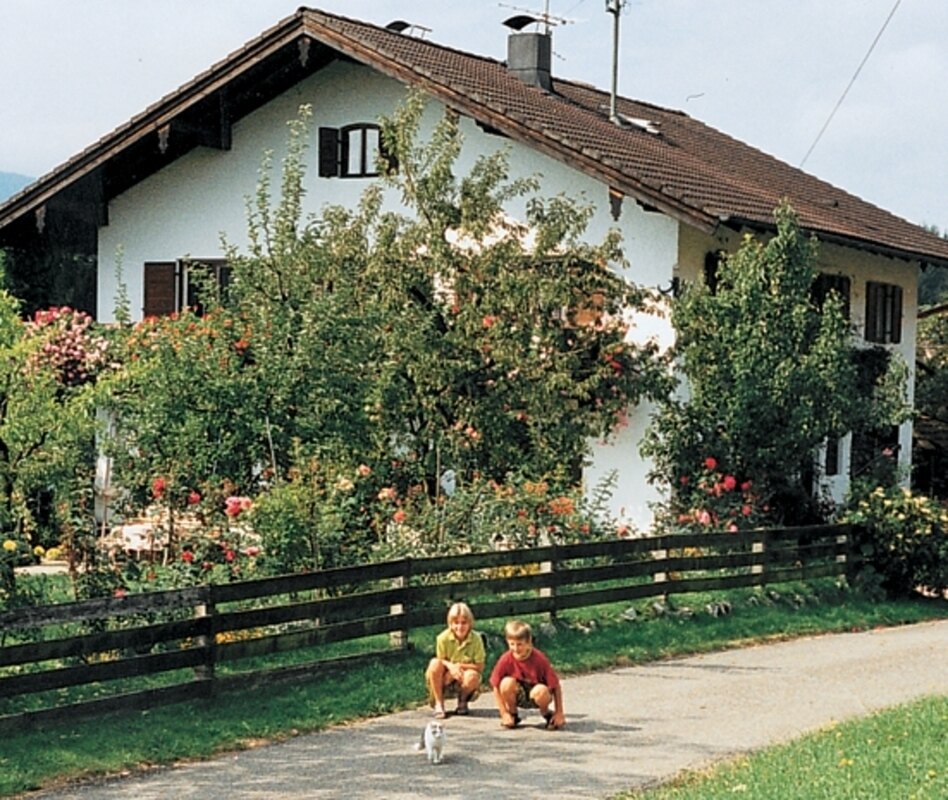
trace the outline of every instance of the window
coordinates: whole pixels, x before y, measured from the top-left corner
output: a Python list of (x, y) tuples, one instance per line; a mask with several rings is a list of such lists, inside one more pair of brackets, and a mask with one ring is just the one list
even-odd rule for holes
[(721, 265), (725, 257), (725, 252), (720, 251), (709, 251), (705, 256), (703, 273), (705, 282), (711, 295), (716, 295), (719, 281), (719, 273)]
[(902, 288), (896, 285), (869, 281), (866, 288), (865, 341), (884, 344), (898, 344), (901, 340), (902, 302)]
[(833, 275), (822, 273), (816, 277), (812, 286), (811, 295), (814, 303), (821, 311), (829, 294), (835, 292), (841, 299), (843, 313), (846, 319), (850, 319), (850, 298), (851, 282), (849, 277), (842, 275)]
[(899, 426), (888, 426), (878, 430), (858, 430), (853, 432), (850, 470), (852, 479), (863, 477), (874, 477), (881, 482), (883, 474), (887, 479), (895, 480), (898, 465), (899, 435)]
[(387, 163), (389, 171), (397, 170), (397, 161), (385, 152), (378, 125), (369, 123), (361, 123), (338, 128), (320, 127), (318, 132), (319, 150), (319, 177), (341, 177), (345, 178), (374, 177), (379, 174), (377, 160), (380, 154)]
[[(870, 419), (854, 419), (850, 455), (850, 479), (861, 477), (879, 480), (895, 480), (898, 466), (897, 456), (899, 445), (899, 427), (875, 423)], [(853, 362), (857, 372), (858, 384), (856, 391), (864, 398), (871, 398), (876, 387), (889, 369), (893, 356), (886, 347), (876, 346), (858, 349), (853, 352)]]
[(167, 315), (187, 307), (202, 315), (204, 310), (200, 300), (202, 285), (209, 283), (217, 287), (221, 300), (225, 298), (230, 279), (231, 269), (225, 261), (218, 259), (195, 260), (191, 259), (165, 262), (145, 262), (144, 268), (143, 317)]
[(827, 438), (826, 445), (825, 467), (824, 471), (826, 476), (835, 476), (840, 474), (840, 452), (842, 441), (839, 437), (832, 436)]

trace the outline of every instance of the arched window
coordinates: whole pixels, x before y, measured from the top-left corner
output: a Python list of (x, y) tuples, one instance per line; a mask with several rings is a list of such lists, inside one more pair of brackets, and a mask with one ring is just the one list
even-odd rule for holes
[(371, 123), (358, 123), (339, 128), (319, 127), (319, 177), (332, 177), (355, 178), (374, 177), (378, 175), (378, 159), (380, 153), (386, 160), (390, 171), (397, 170), (397, 164), (393, 157), (387, 156), (381, 139), (379, 125)]

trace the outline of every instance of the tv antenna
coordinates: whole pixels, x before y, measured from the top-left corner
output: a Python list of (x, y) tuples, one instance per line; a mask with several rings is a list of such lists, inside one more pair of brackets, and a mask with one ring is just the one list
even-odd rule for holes
[(614, 18), (613, 25), (612, 83), (610, 96), (609, 117), (611, 122), (618, 125), (622, 124), (616, 110), (618, 87), (619, 36), (619, 18), (627, 0), (604, 0), (607, 13), (612, 13)]
[(511, 5), (504, 3), (498, 3), (499, 7), (507, 8), (522, 13), (506, 19), (503, 24), (511, 29), (519, 31), (530, 24), (542, 24), (544, 28), (544, 33), (549, 35), (553, 26), (569, 24), (573, 20), (550, 14), (550, 0), (545, 0), (543, 12), (537, 12), (531, 9)]
[(397, 33), (404, 33), (407, 29), (407, 36), (414, 36), (416, 32), (420, 34), (417, 38), (424, 39), (426, 34), (431, 32), (432, 29), (419, 24), (413, 23), (400, 19), (396, 19), (386, 25), (385, 28)]

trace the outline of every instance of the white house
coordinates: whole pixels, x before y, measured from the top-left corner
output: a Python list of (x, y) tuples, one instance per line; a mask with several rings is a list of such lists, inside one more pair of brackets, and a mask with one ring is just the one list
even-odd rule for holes
[[(186, 258), (208, 262), (222, 259), (221, 233), (239, 247), (246, 233), (245, 198), (254, 193), (263, 151), (273, 150), (276, 163), (286, 144), (287, 123), (304, 103), (314, 110), (306, 210), (317, 213), (325, 203), (355, 203), (372, 176), (380, 115), (389, 115), (406, 96), (406, 85), (429, 94), (428, 126), (448, 108), (459, 114), (465, 142), (460, 169), (471, 166), (476, 155), (507, 146), (515, 176), (541, 176), (541, 194), (583, 196), (596, 207), (587, 235), (596, 241), (613, 226), (621, 231), (634, 282), (659, 287), (703, 277), (719, 251), (734, 251), (744, 233), (772, 231), (774, 207), (788, 197), (803, 227), (822, 240), (820, 270), (848, 296), (854, 329), (867, 340), (897, 351), (914, 366), (917, 274), (928, 264), (948, 265), (948, 242), (678, 112), (618, 97), (618, 121), (610, 120), (610, 96), (596, 88), (551, 76), (549, 38), (539, 33), (511, 33), (506, 63), (458, 51), (401, 32), (310, 9), (301, 9), (0, 205), (0, 246), (39, 248), (78, 230), (95, 236), (97, 260), (97, 317), (106, 321), (113, 315), (118, 252), (135, 316), (169, 312), (187, 302)], [(653, 493), (644, 480), (647, 468), (636, 450), (648, 412), (637, 408), (615, 442), (597, 446), (589, 482), (614, 469), (619, 473), (614, 510), (634, 524), (646, 526)], [(827, 454), (826, 487), (839, 497), (848, 483), (849, 439)], [(911, 423), (898, 430), (899, 460), (910, 464)]]

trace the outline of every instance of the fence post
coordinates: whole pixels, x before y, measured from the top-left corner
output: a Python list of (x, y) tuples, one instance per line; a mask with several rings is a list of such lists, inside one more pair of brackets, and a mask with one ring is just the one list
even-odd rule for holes
[(858, 558), (855, 551), (856, 535), (855, 529), (852, 525), (846, 526), (846, 532), (836, 535), (836, 541), (838, 545), (844, 545), (844, 552), (836, 555), (836, 562), (842, 565), (838, 578), (845, 579), (848, 585), (852, 586), (855, 578), (856, 570), (858, 567)]
[(195, 640), (196, 646), (204, 649), (204, 663), (195, 667), (194, 671), (196, 679), (210, 681), (208, 694), (213, 694), (213, 681), (215, 677), (216, 655), (216, 609), (211, 593), (211, 586), (203, 586), (203, 601), (194, 606), (194, 618), (208, 618), (208, 633), (197, 636)]
[[(409, 645), (409, 631), (406, 625), (406, 627), (390, 632), (390, 644), (393, 649), (407, 649)], [(405, 588), (409, 587), (412, 568), (412, 562), (410, 557), (404, 560), (404, 572), (392, 580), (392, 588)], [(404, 616), (407, 620), (407, 609), (405, 604), (392, 604), (390, 607), (390, 615), (395, 616)]]
[[(766, 553), (765, 534), (761, 533), (762, 538), (754, 540), (751, 545), (751, 550), (752, 554)], [(765, 571), (765, 564), (763, 561), (758, 564), (752, 564), (751, 569), (751, 574), (762, 576), (758, 584), (762, 586), (766, 584)]]
[(558, 553), (556, 545), (552, 544), (553, 555), (552, 560), (548, 561), (540, 562), (539, 567), (541, 574), (549, 575), (551, 579), (549, 584), (540, 587), (538, 595), (542, 598), (551, 598), (552, 602), (552, 606), (547, 615), (548, 621), (554, 624), (557, 618), (556, 599), (555, 577), (558, 566)]
[[(654, 560), (666, 561), (669, 558), (669, 549), (651, 550), (651, 555)], [(653, 572), (653, 583), (658, 584), (666, 583), (669, 578), (668, 571), (660, 571), (658, 572)], [(667, 603), (669, 594), (665, 591), (653, 596), (661, 597), (662, 602)]]

